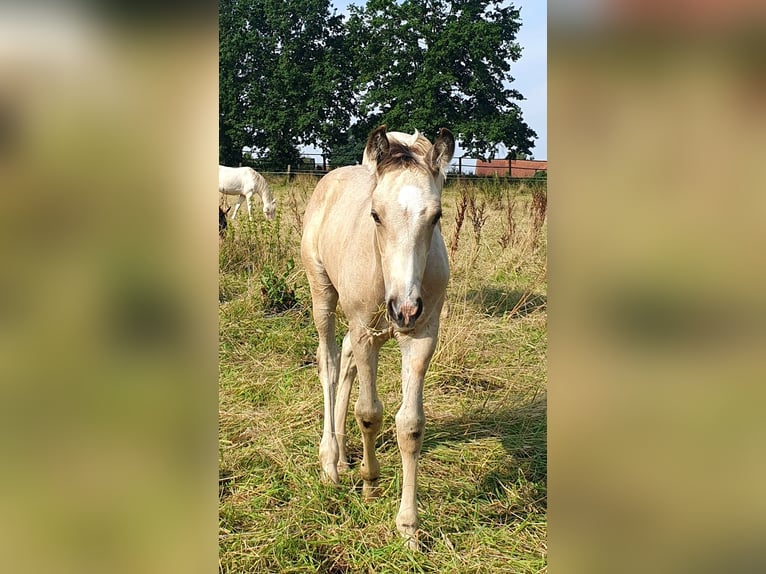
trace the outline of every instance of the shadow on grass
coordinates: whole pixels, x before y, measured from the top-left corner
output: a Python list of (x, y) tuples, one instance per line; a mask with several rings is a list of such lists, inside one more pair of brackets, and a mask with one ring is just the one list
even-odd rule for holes
[[(505, 463), (488, 471), (484, 484), (494, 490), (497, 482), (515, 482), (521, 473), (527, 481), (538, 483), (544, 486), (547, 480), (547, 425), (546, 402), (545, 398), (538, 398), (517, 408), (500, 411), (476, 409), (453, 419), (427, 420), (421, 456), (445, 446), (458, 452), (467, 443), (489, 438), (498, 438), (507, 456)], [(379, 455), (384, 452), (398, 449), (395, 425), (391, 424), (381, 429), (376, 441), (376, 451)], [(347, 452), (351, 469), (357, 470), (362, 457), (362, 446), (359, 440), (351, 439), (347, 445)]]
[(467, 301), (480, 309), (483, 313), (497, 317), (509, 315), (513, 317), (526, 316), (538, 310), (545, 310), (547, 303), (547, 299), (545, 295), (533, 293), (529, 291), (513, 290), (507, 291), (491, 287), (483, 287), (479, 289), (469, 291), (466, 296)]
[(234, 474), (231, 470), (223, 469), (219, 469), (219, 499), (222, 499), (232, 494), (233, 490), (234, 482)]
[[(438, 448), (456, 449), (456, 460), (460, 459), (459, 452), (463, 446), (475, 441), (490, 438), (498, 439), (506, 454), (503, 459), (487, 466), (480, 485), (466, 485), (472, 492), (488, 499), (507, 499), (506, 489), (512, 484), (519, 495), (519, 504), (527, 507), (526, 512), (544, 512), (547, 505), (547, 428), (546, 399), (540, 398), (516, 408), (498, 411), (477, 409), (452, 419), (432, 420), (427, 422), (422, 451), (424, 455)], [(523, 509), (503, 507), (498, 509), (497, 515), (490, 518), (495, 522), (507, 523), (517, 519)]]

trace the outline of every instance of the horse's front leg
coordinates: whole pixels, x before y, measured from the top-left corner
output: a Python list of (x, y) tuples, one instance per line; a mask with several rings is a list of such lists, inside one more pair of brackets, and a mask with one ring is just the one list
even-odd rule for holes
[(245, 197), (246, 197), (246, 203), (249, 221), (252, 221), (252, 204), (251, 206), (252, 193), (248, 193)]
[(382, 424), (383, 405), (379, 399), (376, 388), (376, 378), (379, 348), (383, 342), (371, 337), (360, 327), (351, 332), (351, 343), (355, 360), (359, 382), (359, 394), (355, 407), (355, 417), (362, 435), (363, 449), (363, 456), (360, 468), (360, 475), (363, 480), (363, 496), (367, 499), (378, 495), (380, 472), (380, 466), (375, 453), (375, 441)]
[(245, 200), (245, 196), (241, 195), (239, 195), (237, 204), (235, 206), (231, 216), (231, 219), (233, 222), (242, 204)]
[(399, 341), (402, 354), (402, 370), (403, 400), (400, 408), (396, 415), (397, 440), (402, 460), (402, 494), (400, 507), (396, 519), (397, 528), (404, 537), (408, 539), (410, 548), (418, 550), (417, 534), (419, 523), (417, 504), (417, 472), (418, 460), (422, 446), (425, 421), (422, 392), (424, 378), (436, 345), (437, 337), (434, 333), (413, 336), (401, 335)]

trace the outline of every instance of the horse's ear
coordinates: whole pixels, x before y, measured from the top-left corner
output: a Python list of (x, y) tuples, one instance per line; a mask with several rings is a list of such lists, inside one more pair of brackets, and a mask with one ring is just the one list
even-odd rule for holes
[(429, 164), (435, 172), (442, 171), (446, 169), (454, 154), (455, 148), (455, 142), (453, 134), (446, 128), (441, 128), (435, 142), (428, 155), (428, 160)]
[(389, 149), (389, 142), (386, 133), (387, 125), (381, 125), (372, 132), (369, 137), (363, 155), (363, 164), (374, 169), (388, 153)]

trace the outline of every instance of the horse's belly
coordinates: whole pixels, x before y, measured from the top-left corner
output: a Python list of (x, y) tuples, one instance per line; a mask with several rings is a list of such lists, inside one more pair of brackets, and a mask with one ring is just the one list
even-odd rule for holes
[(219, 192), (225, 194), (234, 195), (240, 195), (242, 191), (242, 187), (241, 183), (224, 180), (219, 182)]

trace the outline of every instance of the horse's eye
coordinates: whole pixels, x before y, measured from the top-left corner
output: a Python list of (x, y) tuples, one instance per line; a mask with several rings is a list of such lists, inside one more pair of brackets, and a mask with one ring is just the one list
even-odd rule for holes
[(375, 210), (371, 211), (371, 216), (376, 224), (376, 225), (380, 225), (381, 223), (380, 217), (379, 216)]
[(440, 220), (442, 216), (442, 212), (440, 209), (433, 217), (432, 221), (432, 225), (436, 225)]

